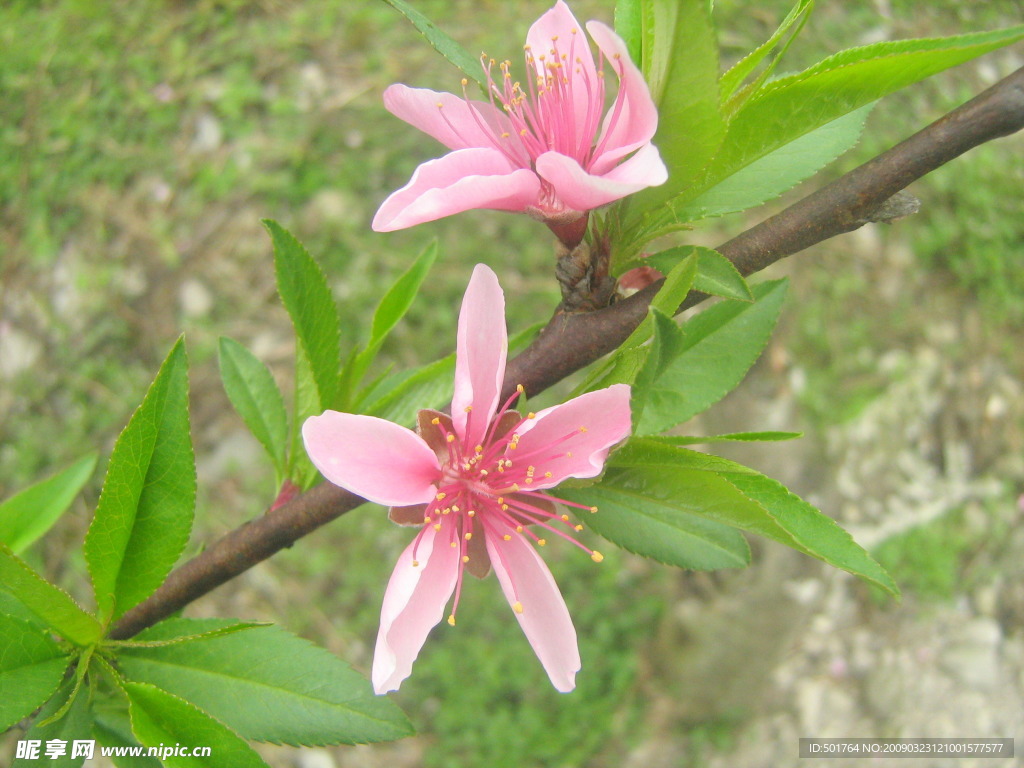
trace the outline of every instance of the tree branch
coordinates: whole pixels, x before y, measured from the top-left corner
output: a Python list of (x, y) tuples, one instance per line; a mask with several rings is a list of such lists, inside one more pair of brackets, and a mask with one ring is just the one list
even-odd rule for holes
[[(793, 253), (866, 224), (886, 201), (910, 183), (978, 145), (1024, 128), (1024, 67), (960, 107), (888, 151), (717, 248), (745, 275), (750, 275)], [(166, 582), (147, 600), (125, 613), (110, 634), (115, 639), (125, 639), (152, 625), (316, 529), (363, 503), (362, 499), (332, 484), (325, 483), (231, 532), (171, 573)], [(503, 398), (509, 396), (518, 383), (532, 396), (617, 348), (644, 318), (651, 299), (660, 286), (659, 282), (603, 310), (579, 314), (556, 314), (532, 345), (507, 364)], [(707, 297), (694, 291), (679, 308), (691, 307)]]

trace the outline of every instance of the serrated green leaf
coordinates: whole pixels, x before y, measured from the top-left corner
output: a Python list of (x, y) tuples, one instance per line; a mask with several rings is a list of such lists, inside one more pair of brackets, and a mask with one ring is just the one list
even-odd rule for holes
[(706, 519), (700, 515), (706, 505), (715, 501), (708, 487), (675, 486), (669, 477), (657, 476), (657, 472), (609, 470), (599, 484), (584, 488), (560, 489), (559, 495), (570, 501), (597, 507), (599, 512), (583, 517), (586, 526), (626, 550), (677, 567), (698, 570), (709, 570), (746, 567), (750, 560), (749, 547), (743, 535), (731, 527)]
[(815, 129), (897, 90), (943, 70), (1024, 38), (1024, 25), (1007, 29), (942, 38), (881, 42), (840, 52), (803, 71), (769, 83), (747, 101), (730, 122), (727, 138), (708, 173), (708, 180), (715, 182)]
[[(135, 735), (144, 746), (161, 748), (160, 760), (170, 768), (269, 768), (259, 756), (241, 737), (191, 703), (150, 684), (125, 681), (123, 688), (128, 697), (132, 729)], [(179, 744), (191, 748), (187, 756), (173, 754)], [(197, 747), (209, 748), (209, 756), (196, 756), (192, 751)]]
[[(640, 0), (642, 9), (642, 70), (658, 110), (658, 128), (653, 140), (669, 171), (668, 181), (663, 185), (646, 189), (629, 198), (627, 228), (632, 224), (642, 225), (642, 215), (691, 186), (701, 175), (705, 167), (718, 150), (726, 134), (726, 123), (720, 111), (718, 46), (709, 11), (705, 4), (688, 0)], [(636, 238), (638, 244), (644, 240), (642, 236)]]
[(144, 399), (117, 440), (111, 456), (96, 513), (85, 540), (85, 555), (94, 587), (99, 616), (105, 621), (115, 619), (148, 596), (160, 585), (183, 550), (189, 538), (195, 503), (196, 483), (195, 464), (189, 429), (187, 359), (182, 338), (178, 340), (166, 359)]
[(395, 375), (394, 385), (362, 409), (364, 413), (408, 426), (415, 423), (416, 415), (420, 409), (441, 407), (450, 402), (453, 390), (455, 356), (453, 354), (413, 371)]
[(695, 316), (682, 326), (685, 337), (685, 348), (650, 387), (642, 417), (636, 427), (636, 435), (648, 435), (663, 431), (683, 422), (712, 405), (735, 387), (760, 355), (770, 336), (781, 309), (787, 283), (783, 280), (763, 283), (752, 288), (755, 299), (753, 303), (722, 302)]
[(302, 372), (310, 375), (314, 384), (318, 403), (315, 413), (335, 406), (338, 393), (340, 365), (340, 323), (337, 309), (323, 271), (297, 239), (274, 221), (266, 219), (262, 221), (273, 241), (275, 267), (279, 295), (293, 322), (299, 347), (304, 353), (308, 369)]
[(642, 31), (641, 0), (616, 0), (614, 12), (614, 30), (625, 43), (631, 60), (643, 71)]
[(467, 78), (480, 84), (481, 88), (485, 88), (482, 78), (483, 71), (479, 59), (469, 54), (463, 47), (405, 0), (383, 0), (408, 19), (432, 46), (440, 54), (463, 73)]
[(369, 346), (379, 345), (387, 336), (409, 309), (429, 271), (437, 258), (438, 250), (436, 241), (425, 248), (414, 262), (395, 282), (384, 295), (376, 309), (373, 316)]
[[(197, 705), (244, 736), (254, 740), (303, 745), (388, 741), (409, 735), (412, 729), (403, 713), (387, 698), (373, 695), (369, 683), (334, 655), (276, 627), (262, 627), (165, 647), (124, 649), (119, 657), (121, 671), (131, 679), (150, 682)], [(170, 619), (138, 635), (139, 640), (158, 640), (186, 633), (198, 634), (224, 625), (222, 620)]]
[(0, 591), (5, 592), (46, 626), (72, 643), (82, 646), (91, 645), (101, 637), (102, 629), (98, 621), (82, 609), (67, 593), (45, 580), (18, 558), (4, 545), (0, 545)]
[[(40, 759), (15, 759), (12, 768), (37, 768), (41, 764), (58, 768), (77, 768), (82, 765), (85, 759), (84, 753), (74, 757), (75, 751), (74, 742), (89, 740), (92, 724), (92, 717), (88, 695), (78, 691), (74, 680), (67, 680), (40, 711), (23, 739), (41, 742)], [(53, 740), (66, 742), (64, 754), (53, 758), (47, 757), (45, 753), (46, 744)], [(60, 708), (65, 710), (60, 719), (53, 719)]]
[[(248, 629), (273, 625), (266, 622), (238, 622), (195, 634), (185, 634), (158, 640), (141, 640), (135, 639), (119, 641), (107, 641), (104, 646), (126, 648), (161, 647), (184, 642), (189, 642), (221, 636)], [(183, 631), (189, 628), (183, 626)]]
[(747, 78), (775, 48), (786, 34), (795, 27), (786, 44), (757, 80), (761, 81), (769, 76), (775, 64), (798, 34), (807, 20), (814, 6), (814, 0), (798, 0), (775, 32), (768, 40), (738, 62), (723, 75), (720, 80), (721, 98), (723, 103), (728, 101)]
[[(107, 757), (119, 768), (161, 768), (160, 761), (144, 755), (145, 749), (137, 740), (132, 732), (128, 711), (127, 697), (123, 695), (117, 700), (106, 696), (94, 702), (93, 710), (95, 719), (92, 728), (92, 734), (100, 745), (122, 751), (124, 754), (111, 754)], [(140, 749), (143, 754), (136, 756), (129, 751), (136, 748)]]
[[(665, 282), (651, 300), (650, 307), (670, 316), (674, 315), (692, 288), (697, 275), (698, 261), (695, 253), (682, 259), (666, 271)], [(653, 319), (649, 314), (621, 345), (619, 349), (629, 349), (645, 342), (653, 333)]]
[(646, 348), (648, 353), (641, 368), (632, 381), (624, 382), (633, 385), (631, 403), (633, 423), (640, 423), (653, 384), (685, 349), (686, 343), (684, 332), (671, 317), (652, 306), (649, 310), (649, 314), (654, 323), (654, 332), (650, 344)]
[(224, 389), (230, 401), (252, 433), (264, 447), (280, 477), (284, 477), (288, 434), (287, 415), (282, 395), (271, 373), (264, 364), (242, 345), (227, 337), (220, 337), (219, 342), (219, 366)]
[(93, 472), (97, 459), (97, 454), (89, 454), (54, 476), (28, 487), (0, 504), (0, 542), (6, 543), (16, 555), (20, 553), (47, 532), (67, 510)]
[(730, 261), (713, 249), (701, 246), (678, 246), (652, 255), (642, 261), (658, 270), (666, 273), (684, 258), (694, 254), (697, 258), (697, 268), (693, 283), (695, 289), (708, 294), (743, 301), (753, 301), (753, 296), (747, 283)]
[(804, 434), (800, 432), (772, 431), (761, 431), (759, 432), (749, 432), (733, 433), (705, 436), (659, 436), (658, 440), (668, 444), (680, 446), (698, 444), (706, 444), (718, 442), (736, 442), (783, 441), (801, 438)]
[(31, 713), (53, 695), (62, 681), (64, 674), (71, 662), (71, 658), (57, 646), (55, 642), (29, 623), (10, 616), (0, 615), (0, 733)]
[(694, 221), (747, 210), (777, 197), (811, 176), (856, 145), (862, 133), (866, 119), (875, 104), (871, 103), (821, 126), (747, 165), (687, 202), (672, 202), (672, 218), (684, 221)]
[(704, 507), (701, 514), (712, 520), (764, 536), (865, 579), (894, 595), (898, 595), (898, 589), (887, 572), (834, 521), (775, 481), (749, 468), (731, 461), (672, 445), (661, 438), (633, 439), (612, 456), (606, 477), (620, 484), (619, 471), (655, 483), (643, 486), (643, 493), (670, 497), (674, 494), (706, 494), (717, 502)]

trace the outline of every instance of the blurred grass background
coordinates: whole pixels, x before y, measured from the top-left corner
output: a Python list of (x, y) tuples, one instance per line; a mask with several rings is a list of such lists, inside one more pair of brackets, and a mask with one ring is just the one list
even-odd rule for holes
[[(400, 367), (424, 363), (453, 349), (457, 306), (473, 263), (494, 266), (509, 297), (509, 326), (514, 331), (548, 315), (557, 301), (547, 231), (527, 218), (480, 211), (386, 236), (368, 229), (376, 205), (439, 147), (384, 111), (379, 94), (391, 81), (456, 91), (459, 77), (384, 3), (328, 0), (142, 0), (122, 2), (8, 0), (0, 9), (0, 248), (0, 498), (93, 450), (107, 452), (179, 331), (187, 333), (201, 493), (193, 547), (259, 513), (273, 496), (273, 478), (220, 391), (214, 352), (218, 335), (229, 335), (253, 348), (289, 387), (291, 332), (275, 294), (270, 248), (258, 219), (278, 218), (323, 262), (341, 310), (344, 344), (358, 339), (383, 288), (432, 237), (443, 253), (420, 298), (385, 349), (383, 359)], [(728, 746), (731, 718), (685, 724), (651, 704), (686, 695), (687, 681), (672, 676), (671, 607), (693, 580), (613, 550), (601, 568), (556, 547), (549, 558), (579, 629), (584, 668), (572, 697), (553, 692), (491, 579), (465, 590), (458, 630), (436, 632), (398, 698), (422, 735), (401, 744), (358, 751), (367, 765), (622, 765), (625, 755), (660, 729), (681, 728), (692, 746), (679, 765), (699, 765), (702, 754)], [(965, 364), (984, 349), (1003, 358), (1018, 382), (1023, 371), (1019, 329), (1024, 317), (1021, 137), (981, 147), (914, 186), (923, 212), (890, 228), (825, 244), (777, 269), (795, 281), (772, 358), (756, 372), (762, 384), (795, 401), (800, 425), (812, 435), (855, 418), (891, 380), (878, 356), (954, 324), (953, 339), (936, 342), (945, 354)], [(193, 611), (279, 621), (368, 670), (383, 586), (407, 536), (364, 509), (337, 522), (195, 606)], [(823, 1), (780, 69), (797, 70), (840, 48), (888, 38), (953, 34), (1019, 23), (1024, 7), (1018, 0), (978, 3), (878, 0), (858, 4)], [(861, 145), (803, 191), (877, 154), (1024, 63), (1019, 45), (890, 97), (875, 110)], [(548, 5), (426, 0), (415, 4), (469, 48), (514, 58), (529, 24)], [(918, 533), (926, 542), (888, 543), (887, 564), (898, 566), (908, 551), (925, 560), (905, 580), (906, 588), (952, 600), (974, 542), (952, 516)], [(79, 546), (101, 483), (99, 472), (68, 520), (35, 548), (35, 562), (87, 600)], [(788, 8), (786, 1), (719, 2), (716, 9), (724, 67), (769, 35)], [(781, 206), (781, 202), (740, 217), (711, 222), (694, 235), (702, 242), (718, 243)], [(577, 17), (611, 21), (611, 4), (591, 1), (573, 4)], [(758, 413), (747, 413), (741, 428), (762, 429)]]

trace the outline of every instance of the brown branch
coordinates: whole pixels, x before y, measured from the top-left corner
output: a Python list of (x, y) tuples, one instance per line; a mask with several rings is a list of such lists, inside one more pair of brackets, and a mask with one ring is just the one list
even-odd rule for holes
[[(978, 145), (1024, 128), (1024, 67), (970, 101), (893, 148), (721, 246), (717, 249), (734, 263), (742, 274), (750, 275), (793, 253), (866, 224), (886, 201), (910, 183)], [(125, 614), (110, 633), (113, 638), (124, 639), (159, 621), (319, 527), (363, 503), (359, 497), (333, 485), (325, 483), (229, 533), (200, 554), (176, 569), (151, 597)], [(629, 298), (603, 310), (582, 314), (557, 314), (530, 347), (508, 363), (505, 381), (506, 397), (521, 383), (532, 396), (618, 347), (646, 315), (649, 302), (659, 286), (657, 282)], [(680, 308), (691, 307), (707, 297), (692, 292)]]

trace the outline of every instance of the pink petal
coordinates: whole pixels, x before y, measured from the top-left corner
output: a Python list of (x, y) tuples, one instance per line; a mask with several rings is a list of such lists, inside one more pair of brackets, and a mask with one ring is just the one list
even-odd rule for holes
[[(595, 62), (587, 39), (581, 26), (563, 0), (559, 1), (531, 26), (527, 36), (527, 44), (536, 60), (536, 72), (540, 75), (547, 75), (544, 65), (555, 60), (551, 50), (557, 45), (558, 54), (567, 54), (566, 62), (573, 94), (574, 111), (578, 127), (586, 123), (589, 109), (602, 110), (603, 104), (595, 104), (595, 96), (599, 93)], [(545, 55), (545, 62), (538, 58)], [(591, 91), (586, 89), (589, 81)]]
[(303, 425), (302, 432), (306, 449), (313, 463), (329, 481), (371, 501), (386, 506), (402, 506), (431, 501), (436, 491), (436, 483), (440, 478), (440, 465), (434, 451), (411, 430), (378, 418), (327, 410), (322, 415), (310, 417)]
[(656, 148), (650, 143), (639, 150), (629, 159), (602, 176), (588, 174), (573, 158), (554, 152), (543, 153), (536, 161), (537, 174), (551, 184), (560, 200), (569, 208), (584, 211), (595, 209), (650, 186), (661, 185), (667, 178), (667, 171)]
[[(555, 688), (561, 692), (569, 692), (575, 688), (575, 676), (581, 666), (575, 629), (562, 596), (548, 568), (526, 538), (503, 524), (495, 524), (495, 536), (489, 530), (486, 541), (492, 564), (506, 598), (514, 610), (518, 602), (523, 610), (514, 614)], [(506, 534), (511, 536), (507, 542), (502, 537)]]
[(453, 94), (418, 88), (412, 88), (402, 84), (393, 84), (385, 90), (383, 98), (385, 107), (393, 114), (434, 138), (451, 149), (476, 148), (493, 148), (496, 137), (505, 132), (513, 133), (508, 118), (490, 104), (482, 101), (469, 101)]
[(623, 40), (613, 31), (601, 22), (593, 21), (587, 23), (588, 30), (607, 60), (606, 66), (611, 67), (620, 77), (618, 98), (624, 99), (617, 115), (614, 104), (607, 114), (598, 144), (600, 151), (591, 168), (591, 173), (604, 174), (619, 160), (650, 141), (656, 131), (658, 123), (657, 109), (641, 72), (629, 57), (628, 50)]
[(553, 487), (568, 477), (584, 478), (595, 477), (600, 473), (611, 447), (628, 436), (631, 430), (630, 387), (624, 384), (617, 384), (607, 388), (591, 392), (539, 412), (519, 430), (520, 438), (517, 449), (511, 455), (518, 464), (528, 463), (535, 466), (535, 481), (529, 488), (535, 490)]
[(532, 171), (515, 167), (499, 150), (471, 148), (458, 150), (419, 166), (408, 184), (391, 195), (383, 202), (373, 220), (372, 229), (380, 232), (397, 230), (475, 208), (520, 211), (536, 202), (540, 189), (540, 181)]
[[(430, 631), (442, 618), (456, 584), (460, 553), (459, 547), (448, 547), (449, 531), (436, 532), (432, 526), (427, 526), (419, 540), (410, 544), (401, 555), (389, 581), (383, 601), (380, 626), (373, 660), (372, 677), (375, 692), (381, 694), (398, 689), (402, 681), (409, 676), (412, 666)], [(413, 566), (414, 558), (420, 565)]]
[(507, 334), (504, 311), (505, 307), (504, 295), (494, 272), (486, 265), (478, 264), (475, 268), (464, 296), (458, 324), (455, 380), (451, 409), (454, 428), (464, 445), (473, 446), (482, 442), (486, 430), (496, 412), (505, 370), (507, 351)]

